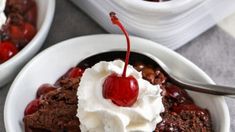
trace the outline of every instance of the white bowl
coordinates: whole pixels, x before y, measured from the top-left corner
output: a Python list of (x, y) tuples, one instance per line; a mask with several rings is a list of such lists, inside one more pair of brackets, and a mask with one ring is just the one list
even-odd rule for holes
[[(79, 62), (89, 56), (103, 52), (107, 51), (116, 50), (126, 50), (125, 37), (121, 35), (95, 35), (93, 36), (79, 37), (62, 42), (44, 51), (38, 55), (27, 64), (22, 70), (16, 78), (11, 87), (8, 94), (5, 105), (4, 112), (4, 119), (5, 125), (7, 132), (23, 132), (23, 122), (22, 122), (24, 110), (26, 106), (29, 102), (35, 98), (36, 91), (41, 84), (48, 83), (54, 84), (54, 82), (70, 68), (74, 66)], [(204, 72), (191, 62), (175, 52), (160, 45), (154, 42), (147, 40), (135, 37), (131, 37), (132, 51), (139, 52), (146, 52), (156, 56), (168, 65), (173, 69), (175, 69), (176, 73), (180, 76), (194, 80), (206, 83), (214, 83)], [(229, 132), (230, 120), (228, 108), (223, 97), (216, 96), (203, 94), (202, 93), (188, 92), (199, 106), (206, 108), (210, 111), (212, 117), (213, 125), (215, 132)]]
[(29, 42), (25, 48), (24, 48), (17, 54), (9, 60), (2, 64), (0, 64), (0, 87), (4, 85), (10, 81), (15, 77), (18, 72), (26, 62), (30, 59), (38, 52), (46, 38), (48, 33), (53, 19), (55, 7), (55, 0), (36, 0), (38, 8), (38, 16), (37, 27), (38, 31), (34, 38), (32, 39), (30, 43)]

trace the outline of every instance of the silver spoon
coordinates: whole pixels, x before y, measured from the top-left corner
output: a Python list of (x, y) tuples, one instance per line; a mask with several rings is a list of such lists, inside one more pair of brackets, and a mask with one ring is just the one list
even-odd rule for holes
[(227, 96), (235, 98), (235, 87), (222, 86), (218, 85), (208, 84), (201, 84), (201, 83), (189, 80), (185, 80), (181, 79), (175, 75), (173, 73), (168, 67), (168, 66), (159, 59), (156, 57), (150, 54), (146, 53), (141, 53), (144, 55), (150, 58), (156, 62), (161, 68), (172, 82), (173, 83), (176, 85), (188, 90), (204, 93), (216, 95)]

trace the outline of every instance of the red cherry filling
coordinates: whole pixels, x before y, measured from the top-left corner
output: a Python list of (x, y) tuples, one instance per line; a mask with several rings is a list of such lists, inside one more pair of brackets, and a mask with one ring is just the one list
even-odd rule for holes
[(35, 99), (29, 103), (25, 109), (25, 110), (24, 114), (27, 115), (33, 114), (35, 112), (39, 109), (40, 103), (40, 99), (38, 99), (47, 93), (51, 91), (56, 90), (56, 87), (52, 86), (54, 85), (48, 84), (44, 84), (42, 85), (41, 85), (37, 91), (36, 96), (37, 99)]
[(174, 85), (170, 83), (167, 83), (166, 87), (165, 88), (167, 92), (165, 96), (170, 97), (176, 100), (178, 101), (176, 102), (183, 103), (193, 103), (193, 101), (191, 97), (189, 96), (187, 92)]
[(130, 50), (130, 41), (129, 36), (127, 32), (116, 16), (114, 12), (111, 12), (110, 15), (113, 24), (115, 24), (122, 30), (126, 37), (127, 43), (127, 50), (125, 62), (125, 66), (124, 67), (122, 76), (118, 76), (117, 74), (112, 74), (105, 79), (103, 86), (103, 91), (102, 91), (104, 98), (109, 99), (111, 99), (114, 104), (125, 107), (132, 106), (136, 101), (138, 96), (139, 90), (139, 88), (137, 80), (132, 76), (126, 77), (126, 72), (127, 66), (129, 62)]
[(6, 61), (15, 55), (18, 51), (18, 50), (15, 45), (10, 42), (4, 41), (6, 42), (0, 42), (0, 63), (2, 63)]
[(27, 23), (25, 23), (21, 25), (11, 25), (10, 28), (10, 35), (12, 40), (16, 43), (27, 43), (35, 36), (37, 31), (35, 27), (31, 24), (26, 22)]
[(35, 36), (37, 31), (36, 30), (36, 29), (32, 24), (28, 23), (24, 23), (23, 34), (25, 41), (28, 42), (31, 40), (33, 40), (31, 39)]
[(36, 100), (31, 101), (27, 106), (24, 112), (24, 115), (28, 115), (32, 114), (38, 110), (40, 105), (40, 103), (39, 99), (34, 99)]
[(68, 76), (70, 78), (78, 78), (76, 77), (82, 76), (82, 75), (84, 71), (83, 69), (76, 67), (72, 68), (70, 71), (69, 69)]
[(36, 97), (39, 98), (47, 93), (56, 89), (57, 88), (50, 84), (44, 84), (40, 86), (36, 94)]
[[(53, 85), (49, 84), (44, 84), (40, 86), (37, 91), (36, 95), (36, 99), (35, 99), (28, 104), (26, 108), (24, 113), (25, 115), (29, 115), (37, 111), (39, 107), (40, 97), (41, 97), (50, 92), (57, 89), (57, 87)], [(66, 76), (68, 76), (70, 78), (76, 78), (80, 76), (82, 76), (82, 75), (84, 71), (83, 69), (77, 67), (73, 67), (75, 68), (71, 68), (67, 73)]]
[[(6, 23), (1, 27), (0, 28), (0, 43), (7, 41), (11, 42), (17, 50), (17, 51), (16, 53), (26, 46), (32, 39), (36, 34), (37, 30), (36, 31), (37, 11), (37, 6), (35, 1), (33, 0), (7, 0), (6, 7), (4, 11), (6, 13), (7, 19)], [(3, 57), (8, 59), (2, 59), (0, 60), (0, 64), (10, 59), (14, 54), (9, 56), (11, 57)], [(14, 51), (16, 51), (16, 50), (8, 50), (10, 55)], [(6, 54), (5, 52), (3, 53), (1, 48), (0, 54)], [(16, 49), (14, 48), (9, 48), (12, 49)]]
[(14, 25), (11, 25), (9, 29), (10, 29), (10, 35), (11, 39), (15, 42), (20, 41), (22, 40), (24, 36), (23, 35), (22, 28), (18, 26)]

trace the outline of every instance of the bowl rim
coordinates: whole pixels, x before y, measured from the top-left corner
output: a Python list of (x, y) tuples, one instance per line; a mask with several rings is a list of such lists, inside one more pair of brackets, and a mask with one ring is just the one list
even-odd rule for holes
[(30, 42), (21, 50), (14, 56), (5, 62), (1, 64), (0, 65), (0, 69), (3, 69), (9, 67), (10, 65), (14, 65), (15, 63), (19, 62), (19, 60), (25, 56), (27, 56), (27, 54), (36, 44), (37, 46), (38, 41), (40, 41), (43, 37), (45, 33), (50, 27), (51, 23), (52, 23), (55, 11), (55, 0), (49, 0), (45, 2), (49, 3), (47, 5), (47, 9), (46, 14), (42, 23), (41, 26), (36, 34)]
[[(155, 13), (177, 14), (184, 13), (184, 11), (186, 11), (195, 7), (199, 4), (203, 2), (203, 0), (176, 0), (161, 2), (153, 2), (141, 0), (114, 0), (113, 2), (120, 5), (122, 7), (126, 8), (126, 10), (131, 10), (129, 11), (137, 12), (144, 15), (158, 15)], [(147, 14), (145, 13), (148, 12)], [(142, 12), (144, 13), (141, 13)]]
[[(44, 50), (27, 63), (19, 73), (13, 82), (9, 90), (5, 101), (4, 110), (4, 124), (7, 132), (9, 132), (9, 128), (11, 128), (10, 122), (9, 124), (10, 119), (8, 119), (9, 117), (7, 113), (8, 109), (10, 108), (10, 104), (9, 103), (11, 99), (13, 93), (13, 89), (16, 88), (17, 84), (19, 83), (18, 81), (27, 71), (30, 66), (42, 56), (48, 52), (49, 52), (55, 48), (63, 47), (64, 46), (68, 45), (70, 41), (75, 41), (78, 39), (90, 39), (98, 37), (101, 38), (110, 37), (108, 38), (117, 37), (123, 37), (123, 35), (117, 34), (100, 34), (98, 35), (89, 35), (78, 37), (73, 38), (62, 41)], [(150, 42), (153, 44), (155, 44), (158, 49), (161, 50), (168, 52), (168, 54), (171, 54), (179, 58), (184, 62), (189, 65), (205, 78), (205, 80), (209, 83), (215, 84), (211, 78), (201, 69), (192, 62), (181, 55), (172, 50), (157, 43), (149, 40), (133, 36), (129, 37), (132, 39), (134, 39), (141, 40), (146, 42)], [(221, 129), (225, 131), (223, 132), (229, 132), (230, 126), (230, 119), (228, 107), (225, 101), (224, 97), (220, 96), (216, 96), (217, 101), (222, 105), (222, 108), (224, 112), (224, 116), (225, 122), (222, 123), (224, 124)]]

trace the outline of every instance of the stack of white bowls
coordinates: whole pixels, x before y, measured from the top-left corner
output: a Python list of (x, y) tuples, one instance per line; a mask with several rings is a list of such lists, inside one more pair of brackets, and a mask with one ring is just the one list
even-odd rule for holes
[(227, 16), (231, 14), (235, 11), (235, 0), (173, 0), (165, 2), (149, 2), (141, 0), (71, 0), (89, 15), (102, 26), (106, 30), (111, 33), (120, 33), (119, 29), (112, 25), (109, 19), (109, 12), (112, 11), (116, 12), (119, 18), (123, 23), (127, 29), (132, 35), (139, 36), (150, 39), (159, 43), (172, 49), (176, 49), (185, 44), (205, 31), (220, 21)]

